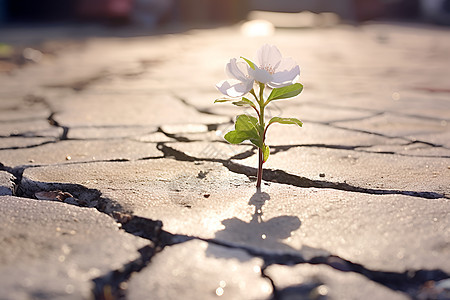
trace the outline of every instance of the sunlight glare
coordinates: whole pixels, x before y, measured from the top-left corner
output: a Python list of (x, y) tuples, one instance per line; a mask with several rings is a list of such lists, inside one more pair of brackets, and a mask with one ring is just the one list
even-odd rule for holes
[(274, 25), (270, 22), (265, 20), (251, 20), (253, 21), (248, 21), (241, 25), (241, 31), (244, 36), (253, 37), (257, 37), (270, 36), (274, 34), (275, 29)]

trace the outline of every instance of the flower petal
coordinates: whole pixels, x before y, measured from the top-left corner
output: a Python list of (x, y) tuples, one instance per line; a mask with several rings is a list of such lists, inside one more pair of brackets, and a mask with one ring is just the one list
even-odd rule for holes
[(286, 86), (292, 84), (297, 81), (300, 74), (300, 68), (291, 58), (287, 58), (282, 60), (276, 71), (272, 77), (272, 81), (268, 84), (272, 87), (281, 87)]
[(288, 57), (289, 58), (282, 58), (282, 61), (281, 59), (280, 63), (275, 70), (276, 72), (290, 70), (299, 65), (297, 65), (297, 64), (292, 58)]
[(219, 82), (216, 86), (219, 90), (219, 91), (228, 96), (233, 98), (242, 96), (249, 92), (253, 87), (253, 80), (249, 80), (244, 82), (237, 80), (232, 80), (226, 80)]
[(226, 67), (226, 72), (228, 76), (237, 79), (241, 81), (248, 81), (249, 79), (249, 68), (248, 64), (243, 61), (239, 61), (235, 58), (232, 58)]
[(261, 83), (267, 84), (273, 80), (272, 75), (267, 71), (258, 67), (256, 67), (255, 70), (250, 70), (251, 72), (251, 76), (257, 81)]
[(282, 58), (282, 56), (280, 52), (276, 46), (267, 44), (262, 45), (257, 51), (257, 61), (260, 67), (270, 72), (269, 69), (275, 69), (279, 64)]
[(298, 70), (292, 69), (294, 70), (289, 71), (285, 71), (275, 74), (272, 81), (268, 83), (269, 86), (273, 88), (278, 88), (286, 86), (293, 84), (297, 81), (299, 76), (298, 74)]

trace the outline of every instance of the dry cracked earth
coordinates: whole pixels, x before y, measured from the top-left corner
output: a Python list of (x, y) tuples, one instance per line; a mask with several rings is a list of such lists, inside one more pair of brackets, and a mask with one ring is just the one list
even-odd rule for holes
[[(450, 70), (449, 61), (450, 39), (447, 28), (407, 24), (368, 24), (356, 27), (343, 25), (327, 28), (277, 30), (274, 36), (251, 38), (240, 33), (239, 26), (151, 36), (109, 33), (71, 41), (78, 29), (66, 29), (61, 36), (48, 38), (38, 28), (33, 34), (42, 36), (39, 46), (45, 48), (57, 42), (66, 46), (34, 63), (30, 63), (0, 75), (0, 291), (0, 299), (306, 299), (450, 299)], [(246, 110), (212, 102), (220, 96), (213, 85), (225, 78), (224, 67), (230, 57), (252, 57), (257, 48), (266, 41), (277, 45), (284, 55), (293, 57), (300, 65), (304, 92), (295, 99), (273, 103), (268, 115), (300, 117), (305, 127), (273, 126), (267, 135), (272, 154), (265, 166), (262, 190), (255, 190), (257, 151), (251, 144), (231, 146), (221, 136), (233, 127), (234, 116)]]

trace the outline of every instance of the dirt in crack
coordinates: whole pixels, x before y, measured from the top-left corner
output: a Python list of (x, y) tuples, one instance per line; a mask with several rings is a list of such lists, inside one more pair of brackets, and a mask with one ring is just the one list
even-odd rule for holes
[(151, 262), (152, 258), (163, 250), (167, 246), (182, 243), (192, 239), (191, 237), (174, 235), (162, 230), (162, 222), (158, 220), (153, 220), (119, 212), (113, 212), (112, 215), (117, 222), (121, 224), (124, 231), (133, 235), (149, 240), (151, 244), (138, 250), (140, 255), (137, 259), (132, 261), (117, 269), (93, 279), (94, 285), (93, 292), (95, 299), (99, 300), (116, 299), (126, 299), (127, 283), (133, 273), (139, 272), (145, 268)]
[(138, 250), (140, 255), (137, 259), (132, 261), (117, 269), (97, 278), (93, 279), (94, 286), (93, 291), (94, 298), (98, 300), (125, 299), (127, 286), (126, 283), (132, 274), (140, 271), (147, 266), (156, 252), (154, 245), (148, 245)]

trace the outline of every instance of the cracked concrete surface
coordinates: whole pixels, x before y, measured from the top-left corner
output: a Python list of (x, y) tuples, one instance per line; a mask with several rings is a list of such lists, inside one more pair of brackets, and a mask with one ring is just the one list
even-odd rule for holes
[(35, 200), (9, 196), (0, 196), (1, 222), (1, 261), (2, 279), (0, 283), (3, 299), (28, 299), (32, 298), (51, 299), (63, 298), (68, 299), (88, 299), (91, 294), (93, 284), (92, 280), (97, 276), (113, 268), (117, 268), (138, 256), (137, 250), (150, 242), (120, 231), (114, 220), (92, 208), (82, 208), (62, 203)]
[[(239, 33), (239, 26), (156, 36), (112, 37), (90, 37), (41, 61), (0, 75), (0, 207), (1, 281), (2, 299), (64, 298), (83, 299), (148, 299), (149, 295), (162, 299), (272, 299), (450, 299), (450, 143), (450, 110), (447, 57), (450, 41), (446, 28), (399, 24), (368, 24), (357, 27), (344, 26), (299, 30), (279, 30), (270, 38), (248, 38)], [(305, 91), (295, 100), (274, 102), (267, 114), (300, 117), (305, 127), (272, 126), (267, 135), (272, 154), (265, 166), (263, 191), (255, 191), (256, 151), (250, 144), (228, 145), (221, 136), (233, 127), (232, 119), (244, 110), (212, 102), (219, 96), (213, 85), (226, 77), (223, 69), (229, 58), (241, 55), (251, 57), (260, 44), (270, 41), (300, 64)]]
[(11, 197), (15, 191), (15, 187), (14, 180), (16, 179), (11, 173), (4, 171), (0, 171), (0, 196), (10, 195)]

